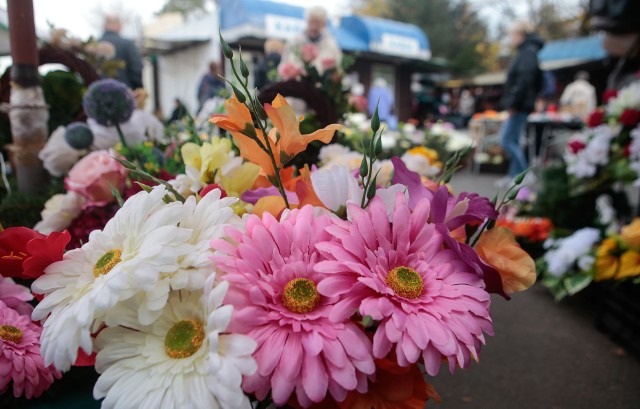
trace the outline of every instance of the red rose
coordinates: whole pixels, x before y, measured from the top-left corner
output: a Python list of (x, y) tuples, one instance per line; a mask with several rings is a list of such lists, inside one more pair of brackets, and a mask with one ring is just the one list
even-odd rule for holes
[(47, 236), (25, 227), (13, 227), (0, 232), (0, 273), (6, 277), (16, 277), (26, 279), (33, 279), (41, 276), (47, 266), (62, 259), (66, 246), (71, 238), (68, 232), (55, 232)]
[(624, 147), (623, 154), (625, 157), (629, 157), (631, 153), (631, 142)]
[(575, 140), (570, 141), (567, 146), (573, 154), (576, 154), (583, 150), (586, 146), (585, 142), (581, 140), (577, 139), (573, 139)]
[(220, 199), (225, 198), (228, 196), (225, 190), (221, 188), (218, 184), (210, 184), (206, 186), (199, 192), (199, 196), (203, 197), (207, 195), (210, 192), (215, 189), (220, 189), (221, 193)]
[(625, 109), (620, 117), (620, 123), (626, 126), (633, 127), (637, 125), (640, 121), (640, 111), (633, 109)]
[(588, 126), (593, 128), (594, 127), (601, 125), (604, 121), (605, 116), (604, 111), (599, 110), (595, 110), (587, 117), (587, 121), (586, 121)]
[(607, 104), (609, 100), (618, 96), (618, 91), (614, 89), (608, 89), (610, 90), (606, 90), (603, 94), (603, 103)]

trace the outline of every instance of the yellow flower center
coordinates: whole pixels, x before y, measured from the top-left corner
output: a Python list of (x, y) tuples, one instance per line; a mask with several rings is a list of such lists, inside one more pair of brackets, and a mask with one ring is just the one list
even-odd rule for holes
[(10, 341), (16, 344), (20, 343), (23, 337), (22, 331), (18, 328), (13, 326), (7, 325), (2, 325), (0, 328), (0, 339), (6, 341)]
[(170, 358), (177, 359), (186, 358), (191, 356), (199, 350), (204, 340), (205, 336), (202, 324), (194, 320), (182, 320), (173, 325), (166, 334), (165, 339), (165, 351)]
[(422, 294), (423, 288), (423, 282), (421, 276), (413, 269), (402, 265), (391, 270), (386, 277), (386, 284), (398, 295), (405, 298), (413, 299), (417, 298)]
[(295, 313), (310, 313), (316, 309), (320, 301), (320, 296), (317, 290), (316, 284), (311, 280), (304, 278), (297, 278), (288, 282), (284, 288), (282, 299), (283, 304), (286, 308)]
[(113, 267), (123, 260), (121, 260), (122, 251), (118, 249), (113, 249), (108, 251), (102, 256), (97, 260), (93, 268), (93, 273), (96, 278), (102, 275), (109, 273), (113, 268)]

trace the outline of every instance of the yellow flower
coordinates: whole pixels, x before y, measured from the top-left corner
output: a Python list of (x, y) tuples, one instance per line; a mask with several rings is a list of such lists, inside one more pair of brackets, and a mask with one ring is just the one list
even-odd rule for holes
[(440, 166), (442, 165), (438, 160), (438, 152), (433, 149), (427, 148), (422, 146), (418, 146), (408, 150), (407, 153), (414, 155), (419, 155), (423, 156), (429, 160), (432, 165)]
[(635, 218), (631, 224), (624, 226), (621, 230), (621, 238), (624, 243), (628, 246), (636, 250), (640, 250), (640, 218)]
[(202, 146), (192, 143), (187, 143), (182, 146), (181, 151), (183, 160), (185, 165), (193, 167), (199, 170), (201, 175), (201, 181), (204, 183), (214, 183), (214, 177), (215, 171), (219, 169), (229, 161), (231, 156), (231, 141), (225, 138), (214, 137), (210, 142), (204, 142)]
[(624, 252), (620, 258), (620, 268), (618, 272), (615, 277), (617, 279), (622, 279), (639, 276), (640, 274), (640, 254), (636, 251), (631, 250)]
[(618, 270), (619, 264), (619, 260), (613, 253), (617, 248), (617, 242), (612, 238), (606, 238), (597, 249), (595, 265), (596, 274), (594, 278), (595, 281), (599, 281), (611, 279), (613, 278)]
[(154, 146), (152, 142), (150, 141), (146, 141), (142, 144), (146, 147), (151, 148)]
[(229, 172), (220, 176), (219, 181), (219, 185), (226, 191), (229, 196), (240, 197), (244, 192), (252, 187), (260, 172), (260, 166), (247, 162), (233, 169)]
[(525, 290), (533, 285), (536, 280), (536, 272), (535, 263), (529, 254), (518, 245), (512, 232), (508, 229), (500, 227), (496, 227), (482, 234), (476, 246), (476, 251), (481, 259), (496, 269), (500, 275), (503, 285), (504, 291), (508, 293)]

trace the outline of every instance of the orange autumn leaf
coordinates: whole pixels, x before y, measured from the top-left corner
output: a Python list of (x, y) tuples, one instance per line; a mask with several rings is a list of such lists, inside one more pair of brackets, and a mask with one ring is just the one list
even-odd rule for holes
[(504, 290), (508, 293), (525, 290), (533, 285), (536, 279), (536, 272), (535, 263), (529, 254), (522, 249), (516, 241), (514, 235), (509, 229), (501, 227), (497, 227), (482, 234), (476, 246), (476, 250), (480, 258), (488, 264), (492, 266), (497, 270), (501, 277)]

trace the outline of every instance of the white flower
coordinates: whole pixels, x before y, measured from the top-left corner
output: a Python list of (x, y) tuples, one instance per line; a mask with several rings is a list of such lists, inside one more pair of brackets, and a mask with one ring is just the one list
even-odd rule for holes
[(370, 128), (370, 121), (365, 113), (351, 113), (346, 115), (345, 120), (345, 126), (352, 128), (361, 132), (367, 132)]
[[(138, 144), (150, 139), (157, 140), (161, 142), (165, 142), (164, 127), (160, 121), (150, 113), (139, 109), (135, 109), (130, 119), (126, 122), (119, 125), (127, 143), (133, 145)], [(115, 127), (106, 127), (99, 124), (94, 120), (90, 118), (87, 123), (94, 135), (93, 147), (96, 149), (110, 149), (120, 142), (120, 138)]]
[(91, 334), (101, 322), (107, 312), (119, 302), (127, 299), (141, 292), (151, 294), (147, 301), (139, 306), (139, 318), (143, 321), (150, 320), (149, 311), (159, 311), (164, 307), (169, 289), (167, 283), (180, 268), (179, 259), (193, 251), (193, 246), (187, 243), (193, 231), (178, 226), (184, 211), (181, 202), (166, 203), (162, 201), (167, 192), (164, 187), (156, 187), (150, 193), (141, 192), (130, 198), (106, 225), (103, 231), (95, 231), (90, 234), (88, 242), (79, 249), (67, 252), (62, 260), (47, 267), (45, 274), (32, 283), (34, 292), (47, 295), (34, 310), (33, 320), (45, 320), (41, 339), (43, 356), (47, 365), (53, 363), (59, 370), (67, 370), (76, 359), (79, 346), (87, 353), (92, 353)]
[(589, 252), (592, 248), (600, 239), (600, 230), (588, 227), (579, 230), (569, 237), (545, 243), (545, 247), (550, 249), (544, 254), (544, 259), (547, 264), (547, 269), (550, 274), (557, 277), (561, 276), (570, 270), (574, 263)]
[(222, 304), (229, 283), (223, 282), (213, 289), (213, 273), (207, 281), (205, 293), (183, 291), (172, 294), (159, 319), (147, 327), (136, 322), (134, 311), (122, 314), (124, 327), (107, 327), (98, 336), (96, 342), (97, 350), (96, 369), (101, 375), (94, 388), (95, 399), (105, 398), (101, 407), (107, 409), (168, 408), (203, 409), (238, 409), (251, 407), (241, 388), (242, 376), (254, 374), (257, 367), (252, 355), (256, 348), (255, 340), (243, 335), (226, 333), (227, 326), (231, 319), (232, 306)]
[(621, 90), (616, 97), (609, 100), (606, 109), (607, 113), (612, 116), (619, 117), (625, 109), (640, 109), (640, 81), (636, 81)]
[(446, 146), (447, 151), (452, 152), (456, 152), (467, 148), (470, 146), (476, 145), (471, 137), (463, 133), (455, 131), (450, 131), (446, 142)]
[(607, 125), (602, 125), (589, 130), (590, 134), (581, 136), (577, 139), (584, 140), (586, 147), (576, 154), (572, 153), (570, 149), (565, 150), (564, 158), (568, 166), (567, 173), (579, 179), (588, 178), (595, 176), (598, 166), (606, 165), (609, 161), (609, 155), (612, 140), (619, 131)]
[(582, 256), (578, 259), (577, 264), (578, 268), (582, 271), (590, 271), (593, 266), (595, 262), (595, 257), (590, 255), (585, 255), (583, 256)]
[(44, 168), (52, 175), (58, 177), (65, 175), (81, 157), (82, 151), (72, 148), (66, 141), (65, 136), (66, 128), (61, 126), (52, 133), (43, 149), (39, 152), (38, 157), (42, 160)]
[(401, 158), (409, 170), (419, 174), (421, 176), (432, 178), (438, 174), (441, 169), (441, 165), (432, 164), (429, 158), (422, 154), (418, 154), (407, 152), (405, 152)]
[(185, 168), (185, 174), (180, 174), (176, 176), (176, 178), (169, 181), (168, 182), (175, 190), (183, 196), (189, 196), (194, 194), (198, 192), (202, 189), (204, 185), (201, 180), (201, 175), (200, 171), (196, 168), (192, 166), (186, 165)]
[[(334, 212), (339, 213), (345, 210), (348, 202), (360, 204), (364, 195), (364, 190), (359, 184), (357, 179), (347, 167), (343, 166), (334, 166), (334, 167), (322, 169), (311, 173), (311, 180), (314, 191), (322, 203), (328, 208)], [(392, 213), (395, 206), (396, 194), (400, 192), (406, 193), (406, 186), (398, 184), (385, 188), (380, 188), (376, 190), (376, 196), (379, 196), (385, 204), (389, 215)]]
[(45, 207), (41, 213), (42, 220), (35, 225), (34, 230), (47, 235), (53, 232), (60, 232), (67, 228), (80, 213), (83, 205), (85, 201), (84, 197), (72, 191), (69, 191), (65, 194), (57, 194), (53, 196), (45, 203)]
[(333, 162), (338, 158), (353, 153), (348, 147), (338, 144), (330, 144), (322, 147), (319, 152), (319, 159), (322, 164), (326, 165)]

